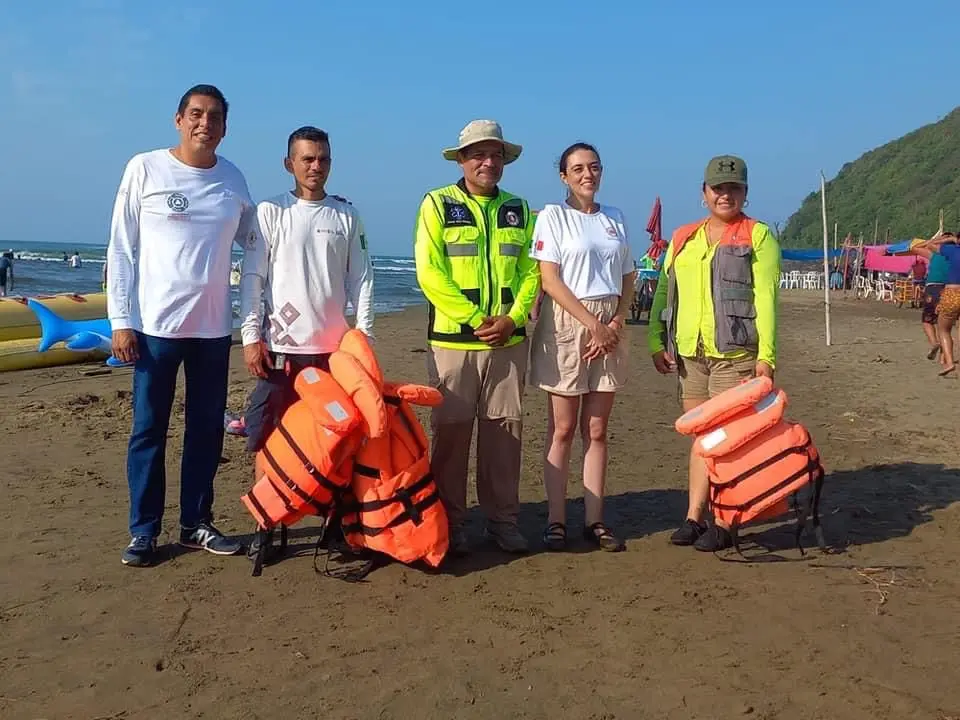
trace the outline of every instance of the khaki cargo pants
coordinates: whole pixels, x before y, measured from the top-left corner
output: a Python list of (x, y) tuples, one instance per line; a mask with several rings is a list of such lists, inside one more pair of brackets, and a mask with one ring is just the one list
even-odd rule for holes
[(519, 486), (521, 463), (522, 405), (529, 344), (525, 340), (515, 346), (488, 350), (456, 350), (429, 346), (427, 364), (430, 384), (442, 392), (445, 401), (432, 412), (432, 471), (451, 526), (461, 526), (466, 516), (468, 467), (474, 424), (477, 419), (477, 494), (480, 507), (488, 521), (516, 523), (519, 506)]

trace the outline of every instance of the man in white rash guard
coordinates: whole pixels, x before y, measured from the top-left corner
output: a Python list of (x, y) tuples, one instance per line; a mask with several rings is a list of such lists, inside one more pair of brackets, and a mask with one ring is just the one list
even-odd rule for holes
[(185, 379), (185, 427), (181, 465), (179, 544), (219, 555), (233, 555), (244, 549), (241, 543), (223, 536), (212, 524), (213, 485), (222, 452), (232, 326), (230, 291), (231, 251), (235, 242), (244, 249), (241, 315), (256, 317), (251, 283), (259, 271), (249, 266), (264, 256), (254, 207), (242, 172), (215, 151), (225, 134), (228, 105), (219, 88), (200, 84), (184, 93), (173, 120), (181, 138), (177, 147), (137, 154), (128, 162), (115, 200), (107, 257), (109, 268), (107, 298), (114, 357), (135, 364), (133, 379), (133, 425), (127, 454), (127, 473), (130, 495), (129, 529), (132, 539), (121, 557), (125, 565), (146, 566), (154, 562), (164, 508), (166, 484), (165, 467), (166, 438), (179, 368), (183, 364)]
[[(289, 135), (284, 165), (294, 178), (294, 189), (259, 203), (257, 210), (260, 230), (265, 242), (267, 262), (254, 264), (265, 270), (253, 279), (257, 290), (253, 306), (259, 308), (261, 295), (265, 309), (265, 320), (249, 315), (241, 327), (245, 360), (250, 371), (260, 378), (249, 400), (245, 418), (248, 451), (259, 452), (286, 409), (296, 400), (292, 381), (305, 366), (329, 369), (328, 359), (350, 326), (345, 313), (348, 301), (354, 310), (356, 327), (372, 338), (374, 276), (362, 222), (356, 209), (343, 197), (327, 194), (325, 187), (331, 168), (331, 152), (328, 133), (307, 125)], [(255, 477), (262, 475), (258, 466)]]

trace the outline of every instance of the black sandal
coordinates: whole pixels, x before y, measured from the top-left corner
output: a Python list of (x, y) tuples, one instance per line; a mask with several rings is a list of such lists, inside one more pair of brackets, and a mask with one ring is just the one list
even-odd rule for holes
[(610, 552), (618, 552), (626, 549), (625, 544), (613, 534), (611, 530), (602, 522), (596, 522), (584, 528), (583, 535), (584, 539), (596, 545), (602, 550)]
[(548, 551), (561, 551), (566, 549), (567, 539), (565, 524), (558, 522), (553, 522), (546, 527), (543, 533), (543, 541)]

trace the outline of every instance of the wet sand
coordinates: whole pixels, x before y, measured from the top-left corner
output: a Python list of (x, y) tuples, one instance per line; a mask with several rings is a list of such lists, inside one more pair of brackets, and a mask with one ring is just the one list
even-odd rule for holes
[[(125, 568), (118, 559), (127, 539), (126, 441), (131, 418), (129, 370), (87, 378), (78, 366), (0, 375), (0, 718), (495, 718), (674, 719), (937, 719), (960, 717), (960, 686), (953, 681), (960, 658), (958, 550), (960, 546), (960, 475), (954, 407), (960, 382), (937, 378), (936, 365), (926, 360), (918, 310), (837, 298), (833, 307), (833, 347), (824, 347), (822, 295), (796, 292), (783, 294), (778, 380), (790, 396), (789, 416), (811, 428), (828, 471), (821, 508), (830, 552), (797, 553), (789, 526), (744, 530), (746, 563), (734, 553), (704, 554), (668, 545), (667, 538), (684, 516), (687, 441), (671, 428), (678, 413), (675, 379), (656, 376), (645, 350), (645, 326), (628, 327), (634, 369), (631, 384), (620, 396), (611, 422), (607, 512), (609, 523), (627, 538), (627, 553), (592, 552), (577, 540), (566, 554), (545, 553), (538, 542), (547, 511), (540, 481), (545, 411), (543, 393), (527, 389), (521, 526), (535, 544), (530, 556), (508, 557), (484, 542), (474, 515), (476, 554), (434, 574), (392, 563), (355, 585), (315, 573), (313, 564), (314, 525), (306, 522), (291, 531), (295, 555), (254, 577), (245, 557), (221, 558), (167, 546), (165, 562), (151, 569)], [(389, 377), (424, 382), (424, 307), (378, 318), (378, 351)], [(227, 437), (217, 483), (216, 524), (227, 533), (249, 534), (253, 523), (238, 499), (251, 482), (250, 461), (239, 438)], [(178, 397), (169, 440), (167, 510), (162, 543), (175, 541), (183, 404)], [(235, 347), (229, 398), (238, 411), (252, 385)], [(578, 539), (582, 520), (579, 480), (571, 486), (570, 534)]]

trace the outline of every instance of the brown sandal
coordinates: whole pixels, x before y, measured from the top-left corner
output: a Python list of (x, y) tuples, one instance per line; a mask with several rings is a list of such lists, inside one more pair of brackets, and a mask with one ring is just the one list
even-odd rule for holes
[(584, 528), (583, 535), (584, 539), (591, 543), (596, 545), (602, 550), (610, 552), (619, 552), (626, 549), (625, 544), (613, 534), (613, 532), (602, 522), (596, 522)]

